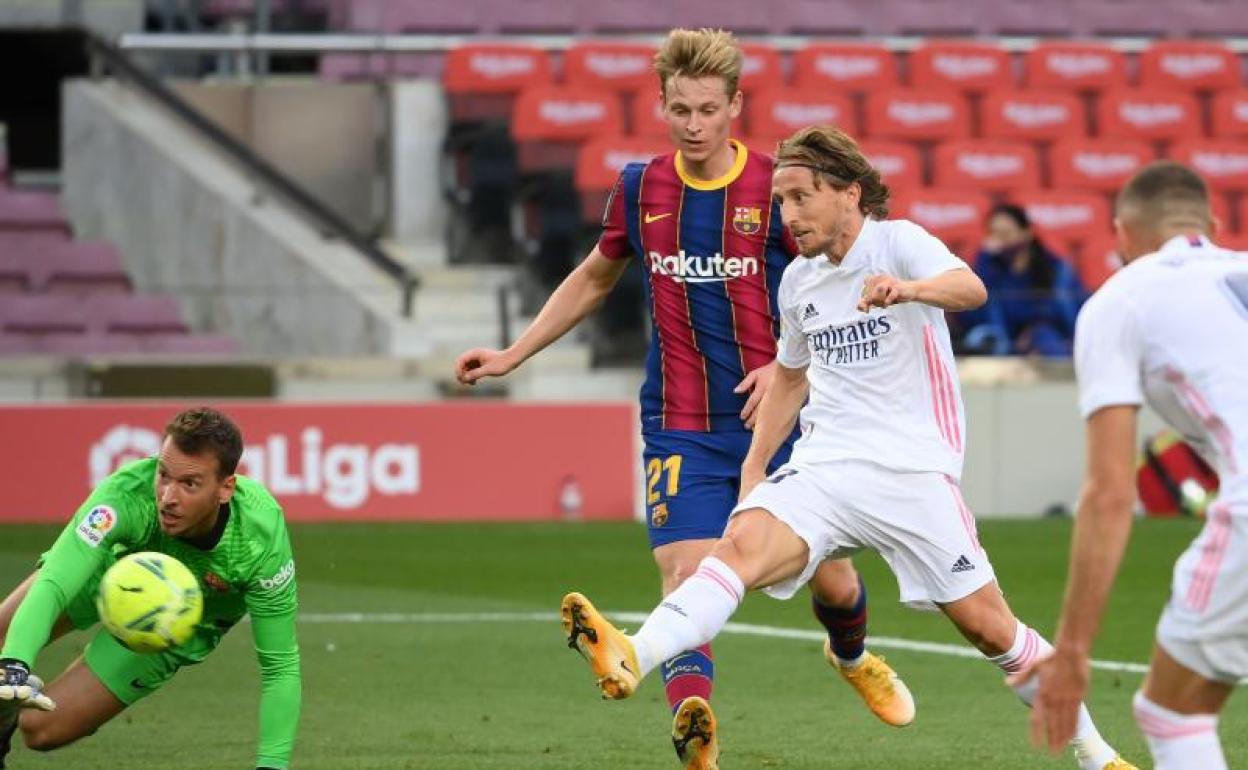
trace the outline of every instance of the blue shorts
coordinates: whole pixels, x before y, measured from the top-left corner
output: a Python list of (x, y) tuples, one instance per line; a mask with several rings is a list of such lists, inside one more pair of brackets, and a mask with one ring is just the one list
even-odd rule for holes
[[(652, 548), (679, 541), (720, 537), (738, 498), (741, 467), (750, 446), (753, 433), (746, 431), (706, 433), (693, 431), (654, 431), (643, 433), (646, 509), (648, 537)], [(788, 460), (796, 432), (780, 448), (768, 469), (769, 473)]]

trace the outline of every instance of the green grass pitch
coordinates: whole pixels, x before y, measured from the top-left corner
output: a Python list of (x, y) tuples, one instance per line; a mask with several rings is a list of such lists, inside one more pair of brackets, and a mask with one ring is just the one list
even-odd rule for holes
[[(634, 699), (621, 703), (601, 702), (584, 663), (565, 646), (556, 620), (463, 620), (471, 613), (555, 613), (565, 591), (582, 590), (608, 611), (648, 611), (657, 596), (657, 579), (640, 525), (505, 525), (305, 525), (292, 527), (301, 593), (304, 703), (293, 770), (415, 769), (434, 770), (676, 768), (667, 733), (670, 723), (659, 680), (648, 680)], [(1073, 759), (1044, 756), (1026, 742), (1026, 711), (987, 662), (929, 653), (882, 650), (911, 686), (919, 706), (917, 721), (902, 731), (879, 724), (823, 662), (818, 641), (725, 634), (715, 644), (718, 675), (715, 699), (727, 769), (782, 768), (1073, 768)], [(239, 627), (216, 654), (78, 745), (44, 756), (16, 747), (9, 768), (236, 770), (253, 767), (258, 677), (247, 628)], [(1192, 521), (1139, 521), (1095, 654), (1100, 660), (1147, 661), (1153, 626), (1165, 600), (1172, 563), (1200, 526)], [(1070, 527), (1069, 521), (981, 521), (981, 536), (1016, 613), (1048, 636), (1060, 602)], [(869, 584), (872, 634), (916, 640), (961, 643), (944, 617), (900, 608), (894, 579), (877, 556), (856, 559)], [(1130, 716), (1130, 698), (1140, 681), (1138, 673), (1095, 673), (1090, 705), (1104, 735), (1128, 757), (1147, 767), (1145, 746)], [(48, 527), (5, 527), (0, 542), (0, 585), (14, 586), (57, 531)], [(735, 621), (813, 631), (805, 594), (787, 604), (751, 594)], [(1220, 732), (1233, 766), (1248, 756), (1248, 703), (1240, 696), (1224, 713)], [(47, 650), (36, 670), (52, 678), (87, 638), (74, 634)]]

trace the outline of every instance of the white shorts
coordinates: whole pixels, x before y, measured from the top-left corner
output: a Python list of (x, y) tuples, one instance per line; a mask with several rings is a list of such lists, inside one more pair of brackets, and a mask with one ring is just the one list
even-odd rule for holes
[(987, 554), (979, 544), (974, 518), (962, 499), (957, 483), (941, 473), (899, 473), (868, 462), (839, 461), (823, 463), (788, 463), (755, 488), (733, 511), (733, 515), (752, 508), (763, 508), (789, 526), (809, 546), (809, 561), (800, 575), (764, 589), (769, 595), (787, 600), (810, 579), (821, 561), (846, 556), (865, 548), (875, 549), (886, 560), (898, 580), (901, 602), (916, 609), (930, 609), (965, 597), (996, 578)]
[(1173, 574), (1171, 596), (1159, 622), (1157, 640), (1160, 646), (1181, 664), (1208, 679), (1232, 684), (1248, 677), (1248, 511), (1232, 511), (1230, 505), (1215, 502), (1209, 509), (1207, 521), (1200, 534), (1178, 559)]

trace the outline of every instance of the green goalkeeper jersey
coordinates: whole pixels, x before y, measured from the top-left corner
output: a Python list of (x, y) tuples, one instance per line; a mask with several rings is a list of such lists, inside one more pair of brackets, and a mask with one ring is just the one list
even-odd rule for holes
[(198, 663), (215, 648), (224, 634), (248, 613), (261, 672), (260, 735), (257, 765), (286, 768), (293, 746), (300, 710), (301, 677), (295, 626), (297, 599), (294, 560), (281, 507), (260, 483), (239, 474), (231, 502), (222, 508), (224, 527), (218, 523), (216, 544), (203, 547), (165, 534), (159, 527), (155, 489), (156, 457), (130, 463), (111, 475), (95, 489), (43, 558), (35, 581), (14, 617), (0, 656), (22, 660), (33, 668), (38, 653), (47, 643), (55, 621), (65, 613), (78, 629), (96, 623), (95, 596), (102, 573), (120, 557), (137, 551), (157, 551), (176, 557), (197, 577), (204, 599), (204, 614), (190, 641), (167, 652), (180, 665)]

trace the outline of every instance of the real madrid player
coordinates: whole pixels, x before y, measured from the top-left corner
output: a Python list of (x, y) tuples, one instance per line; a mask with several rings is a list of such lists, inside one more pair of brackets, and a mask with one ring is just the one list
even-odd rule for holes
[[(0, 604), (0, 768), (17, 729), (30, 749), (47, 752), (88, 736), (132, 704), (163, 686), (182, 666), (200, 663), (214, 650), (226, 632), (248, 614), (262, 677), (257, 767), (284, 769), (289, 763), (299, 720), (301, 694), (300, 661), (295, 625), (297, 603), (294, 562), (282, 511), (264, 486), (234, 472), (243, 450), (242, 434), (227, 416), (211, 409), (192, 409), (176, 415), (166, 427), (160, 455), (128, 464), (109, 476), (95, 489), (38, 564), (38, 568)], [(86, 629), (98, 623), (95, 598), (104, 571), (122, 555), (142, 551), (159, 551), (177, 558), (198, 578), (204, 599), (203, 618), (189, 641), (157, 655), (130, 652), (100, 627), (80, 657), (46, 687), (31, 671), (43, 646), (73, 629)]]
[[(504, 375), (569, 331), (600, 304), (632, 264), (644, 272), (652, 332), (641, 399), (649, 538), (666, 596), (692, 575), (722, 532), (739, 492), (740, 467), (748, 449), (757, 406), (772, 378), (779, 322), (776, 293), (783, 270), (797, 252), (771, 198), (772, 159), (729, 137), (734, 119), (741, 113), (743, 95), (738, 87), (744, 56), (731, 34), (720, 30), (673, 30), (654, 60), (661, 102), (676, 152), (625, 167), (607, 206), (602, 237), (588, 256), (558, 287), (529, 328), (506, 350), (473, 349), (460, 356), (455, 371), (463, 383)], [(865, 650), (866, 592), (848, 558), (826, 562), (812, 580), (813, 613), (829, 632), (823, 655), (855, 687), (875, 714), (891, 725), (906, 725), (914, 718), (914, 704), (906, 688), (883, 659)], [(715, 768), (718, 754), (716, 722), (708, 704), (715, 666), (708, 643), (672, 650), (661, 669), (669, 705), (674, 712), (673, 739), (682, 764), (689, 770)], [(787, 459), (792, 438), (789, 424), (777, 450), (776, 465)]]
[[(723, 628), (750, 588), (760, 588), (781, 599), (792, 596), (827, 558), (869, 547), (879, 552), (897, 576), (903, 604), (941, 610), (983, 655), (1007, 673), (1020, 669), (1050, 649), (1044, 639), (1012, 615), (958, 488), (964, 453), (965, 424), (944, 312), (978, 307), (987, 299), (983, 283), (944, 244), (911, 221), (885, 219), (889, 192), (852, 139), (834, 127), (820, 126), (799, 131), (779, 146), (772, 186), (783, 218), (803, 254), (786, 269), (778, 294), (782, 326), (774, 381), (762, 401), (750, 450), (742, 468), (741, 497), (724, 534), (690, 578), (663, 600), (633, 637), (610, 626), (582, 594), (568, 594), (562, 605), (564, 627), (588, 659), (606, 697), (628, 697), (644, 675), (676, 651), (707, 643)], [(1130, 768), (1100, 736), (1082, 705), (1071, 746), (1082, 770)], [(768, 476), (768, 466), (800, 413), (803, 431), (789, 461)], [(1029, 704), (1036, 687), (1024, 686), (1015, 690)]]

